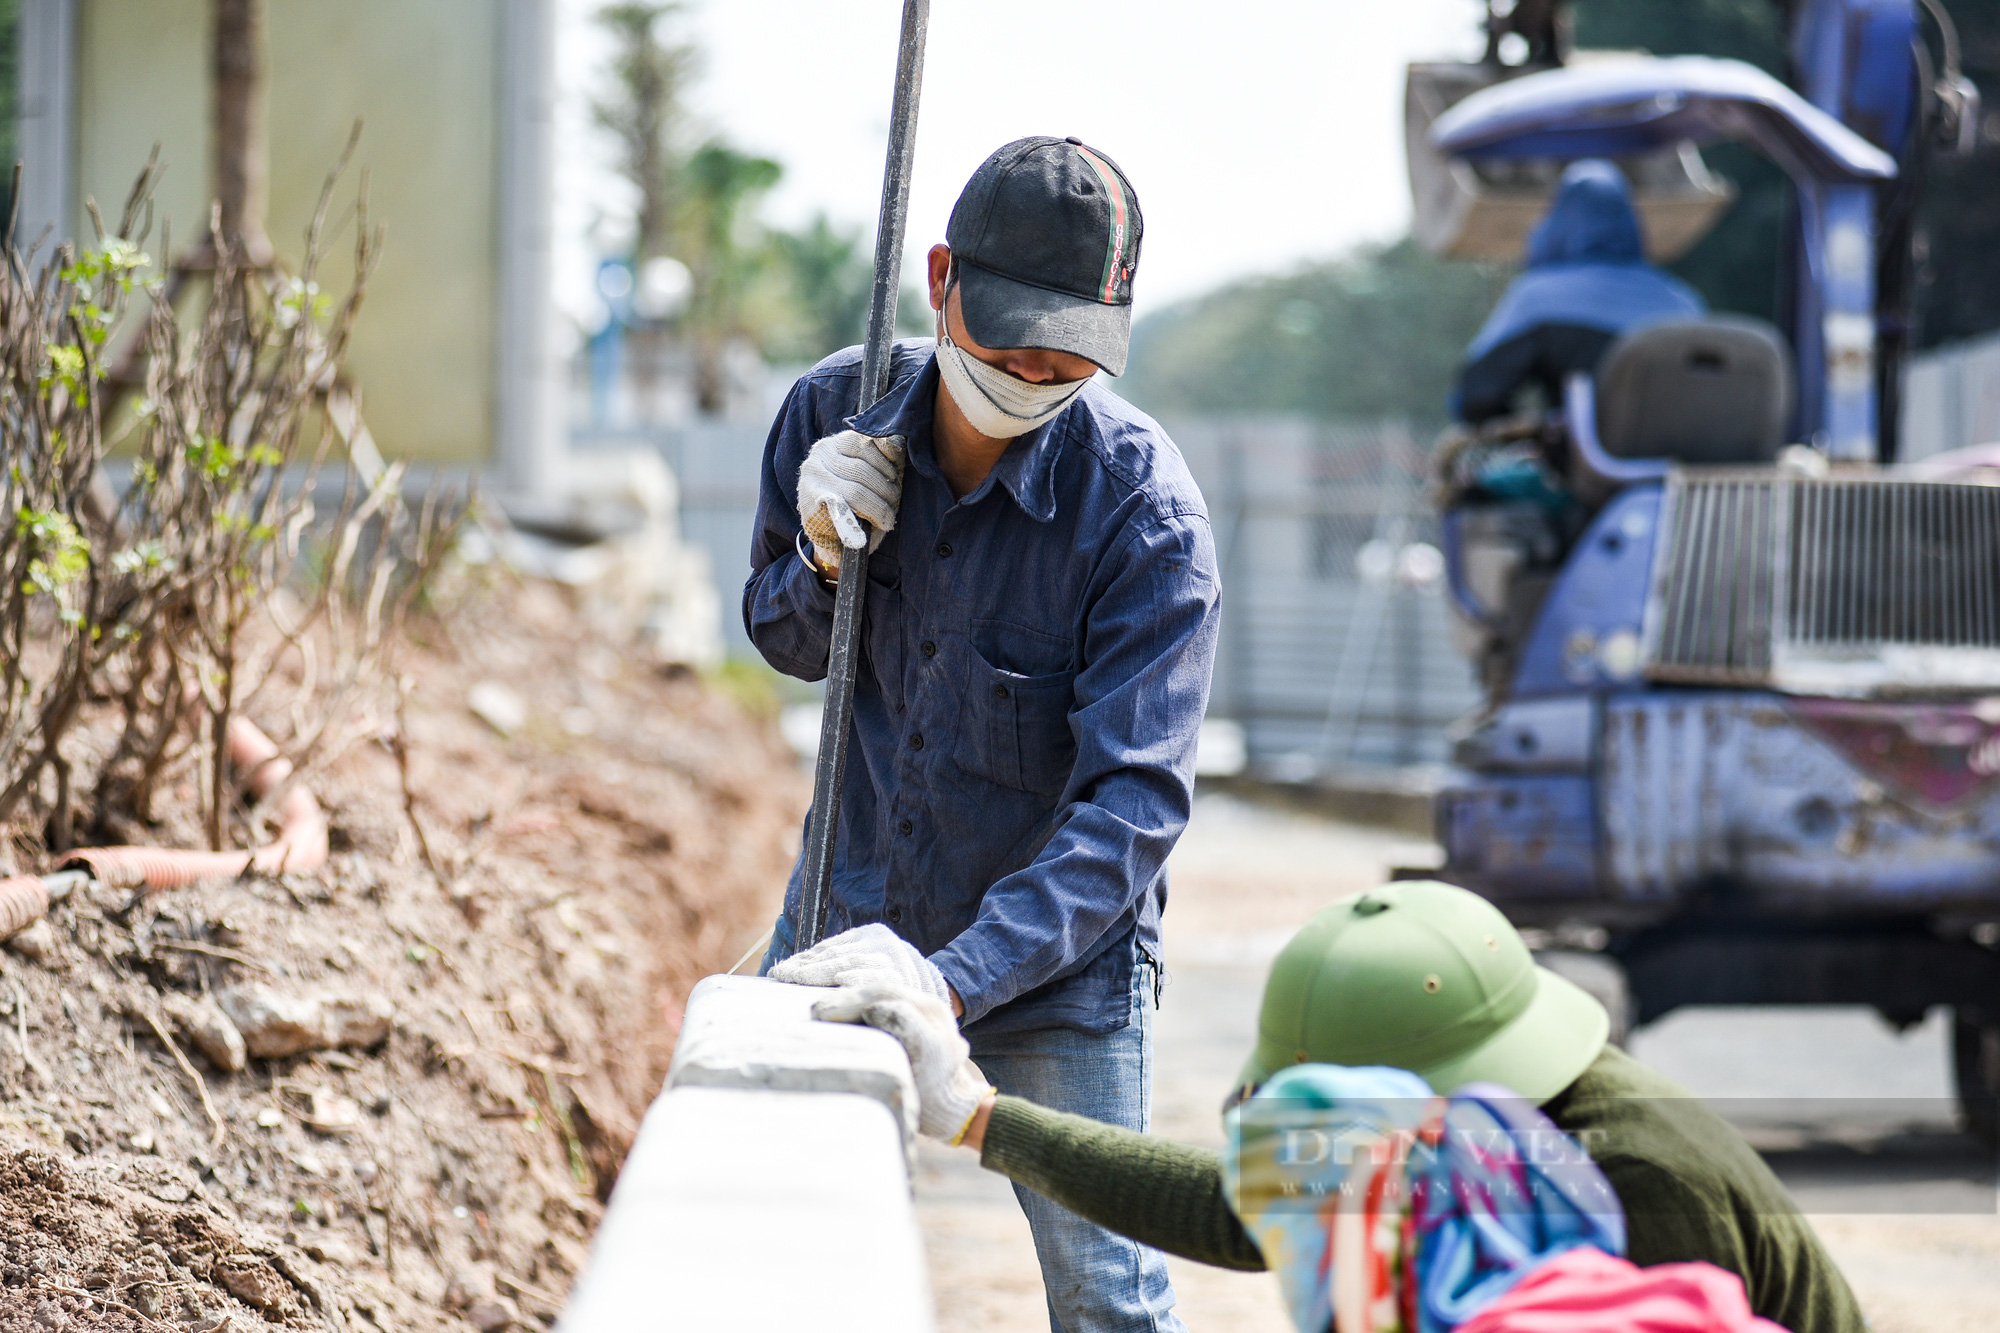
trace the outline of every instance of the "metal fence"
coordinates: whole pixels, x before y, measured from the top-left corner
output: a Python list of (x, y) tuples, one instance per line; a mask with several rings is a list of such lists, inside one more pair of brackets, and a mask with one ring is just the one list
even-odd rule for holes
[[(1436, 764), (1447, 759), (1446, 727), (1478, 702), (1471, 670), (1455, 646), (1437, 558), (1437, 522), (1424, 499), (1425, 451), (1401, 425), (1328, 423), (1273, 417), (1236, 419), (1192, 418), (1167, 423), (1209, 505), (1222, 567), (1224, 592), (1221, 639), (1210, 713), (1240, 723), (1252, 767), (1270, 776), (1298, 780), (1352, 768)], [(739, 611), (766, 428), (760, 424), (714, 423), (661, 430), (652, 436), (679, 480), (682, 535), (711, 552), (726, 641), (732, 653), (755, 655), (741, 628)]]
[(1238, 420), (1192, 419), (1166, 423), (1207, 499), (1217, 539), (1224, 589), (1221, 641), (1210, 713), (1240, 722), (1253, 769), (1293, 781), (1355, 769), (1442, 764), (1448, 757), (1447, 727), (1479, 701), (1471, 669), (1455, 646), (1443, 582), (1437, 519), (1425, 500), (1426, 454), (1407, 428), (1395, 423), (1326, 423), (1294, 418), (1246, 418)]

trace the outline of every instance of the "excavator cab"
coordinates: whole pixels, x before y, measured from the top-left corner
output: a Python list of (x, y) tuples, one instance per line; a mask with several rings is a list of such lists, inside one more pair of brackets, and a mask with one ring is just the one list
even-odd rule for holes
[(1558, 409), (1542, 418), (1514, 419), (1449, 438), (1440, 467), (1447, 566), (1465, 643), (1495, 699), (1511, 695), (1517, 654), (1564, 559), (1589, 518), (1623, 487), (1643, 483), (1660, 484), (1675, 467), (1714, 465), (1773, 466), (1785, 444), (1794, 393), (1789, 349), (1781, 334), (1766, 322), (1734, 315), (1653, 325), (1617, 341), (1606, 351), (1596, 374), (1571, 376)]
[(1886, 0), (1808, 0), (1792, 7), (1799, 90), (1736, 60), (1631, 55), (1452, 78), (1449, 66), (1412, 67), (1412, 177), (1420, 234), (1439, 254), (1478, 252), (1480, 235), (1519, 234), (1524, 200), (1578, 158), (1611, 158), (1627, 172), (1642, 218), (1685, 221), (1727, 194), (1701, 167), (1700, 146), (1727, 138), (1759, 150), (1791, 177), (1796, 206), (1785, 328), (1729, 315), (1651, 325), (1622, 338), (1544, 410), (1449, 436), (1436, 455), (1449, 585), (1487, 703), (1462, 725), (1436, 814), (1446, 877), (1489, 897), (1521, 925), (1603, 944), (1641, 1024), (1684, 1004), (1863, 1003), (1906, 1025), (1940, 1004), (1954, 1008), (1960, 1096), (1973, 1129), (2000, 1140), (2000, 486), (1888, 464), (1903, 327), (1887, 286), (1908, 258), (1909, 233), (1881, 220), (1903, 174), (1937, 144), (1944, 109), (1963, 123), (1971, 88), (1956, 71), (1918, 68), (1914, 6)]

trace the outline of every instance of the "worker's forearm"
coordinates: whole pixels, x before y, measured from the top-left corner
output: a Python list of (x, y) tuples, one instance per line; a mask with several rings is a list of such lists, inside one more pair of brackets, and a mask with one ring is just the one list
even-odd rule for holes
[(988, 888), (974, 922), (930, 958), (962, 1001), (967, 1021), (977, 1021), (995, 1009), (1061, 975), (1101, 950), (1104, 941), (1132, 928), (1135, 901), (1155, 884), (1158, 870), (1185, 822), (1185, 810), (1164, 799), (1151, 803), (1131, 797), (1131, 789), (1141, 785), (1127, 772), (1098, 783), (1091, 799), (1070, 804), (1058, 818), (1058, 830), (1032, 863)]
[(820, 680), (826, 675), (835, 597), (813, 568), (800, 561), (796, 553), (787, 550), (753, 573), (744, 591), (743, 612), (745, 630), (764, 658), (775, 669), (804, 680)]
[(1219, 1153), (1037, 1106), (1018, 1097), (998, 1096), (982, 1107), (968, 1128), (964, 1141), (981, 1145), (981, 1165), (1029, 1187), (1100, 1226), (1178, 1256), (1221, 1267), (1257, 1272), (1265, 1268), (1264, 1258), (1227, 1203)]

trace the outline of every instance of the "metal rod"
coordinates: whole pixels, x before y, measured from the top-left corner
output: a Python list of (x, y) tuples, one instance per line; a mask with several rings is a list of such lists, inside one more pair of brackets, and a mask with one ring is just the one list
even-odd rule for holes
[[(864, 547), (843, 552), (833, 623), (812, 809), (807, 832), (797, 948), (809, 948), (823, 937), (830, 901), (830, 883), (839, 822), (839, 796), (846, 768), (869, 551)], [(878, 224), (875, 267), (856, 413), (865, 411), (885, 393), (888, 383), (930, 0), (904, 0), (894, 96)]]

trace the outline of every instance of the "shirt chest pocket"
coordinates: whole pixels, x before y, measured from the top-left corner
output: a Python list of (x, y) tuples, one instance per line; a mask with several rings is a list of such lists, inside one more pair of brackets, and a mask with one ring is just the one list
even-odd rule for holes
[(1070, 645), (1065, 639), (1001, 622), (973, 621), (967, 646), (964, 710), (954, 751), (954, 761), (969, 773), (1009, 788), (1049, 795), (1059, 794), (1068, 780), (1076, 758), (1076, 746), (1069, 720), (1075, 671), (1069, 664)]
[(905, 696), (905, 684), (902, 678), (903, 658), (901, 639), (903, 598), (900, 587), (877, 581), (875, 567), (871, 560), (864, 609), (864, 644), (869, 665), (888, 703), (899, 709)]

